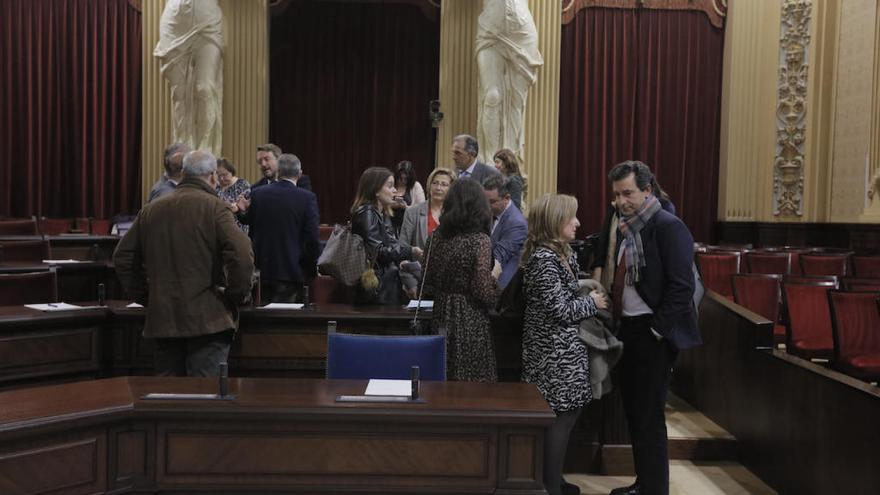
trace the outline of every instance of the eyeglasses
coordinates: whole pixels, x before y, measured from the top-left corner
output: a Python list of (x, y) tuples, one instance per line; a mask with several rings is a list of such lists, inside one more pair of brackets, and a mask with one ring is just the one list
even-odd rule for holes
[(447, 182), (443, 182), (436, 180), (435, 180), (431, 182), (431, 186), (449, 187), (451, 183)]

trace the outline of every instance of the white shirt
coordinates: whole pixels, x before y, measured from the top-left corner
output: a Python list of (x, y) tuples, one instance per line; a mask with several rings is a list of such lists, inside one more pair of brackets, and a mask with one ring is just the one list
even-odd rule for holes
[(502, 212), (498, 217), (493, 219), (492, 227), (491, 228), (490, 235), (493, 233), (496, 227), (500, 220), (506, 213), (510, 207), (513, 201), (509, 200), (508, 199), (508, 204)]
[[(631, 317), (649, 314), (653, 314), (653, 310), (646, 304), (639, 294), (634, 285), (630, 285), (624, 284), (624, 289), (621, 301), (622, 306), (621, 311), (622, 316)], [(625, 247), (621, 247), (617, 257), (618, 268), (619, 270), (621, 258), (624, 257)], [(659, 341), (663, 337), (651, 327), (651, 331)]]

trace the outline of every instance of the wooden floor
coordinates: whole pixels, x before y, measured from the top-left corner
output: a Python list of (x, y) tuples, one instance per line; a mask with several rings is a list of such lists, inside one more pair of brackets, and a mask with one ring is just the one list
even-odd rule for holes
[[(756, 494), (764, 495), (777, 493), (739, 463), (732, 461), (720, 461), (672, 460), (670, 464), (670, 495)], [(713, 439), (729, 441), (733, 439), (732, 435), (674, 395), (670, 394), (666, 412), (668, 436), (671, 440), (678, 439)], [(569, 482), (579, 486), (583, 495), (606, 495), (614, 488), (629, 485), (634, 482), (634, 477), (622, 476), (606, 476), (575, 474), (568, 474), (564, 477)]]

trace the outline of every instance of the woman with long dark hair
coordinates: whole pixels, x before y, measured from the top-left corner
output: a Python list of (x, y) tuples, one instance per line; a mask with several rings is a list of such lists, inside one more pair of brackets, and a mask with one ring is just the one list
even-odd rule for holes
[(393, 213), (392, 222), (396, 232), (400, 232), (404, 216), (404, 212), (408, 207), (425, 202), (425, 193), (423, 187), (419, 182), (415, 171), (412, 162), (407, 160), (403, 160), (397, 164), (394, 174), (395, 188), (397, 192), (392, 208)]
[(481, 185), (473, 179), (461, 178), (454, 182), (446, 198), (438, 227), (427, 242), (424, 266), (424, 293), (434, 300), (432, 329), (447, 338), (447, 377), (454, 380), (492, 382), (497, 381), (497, 369), (494, 349), (490, 331), (489, 309), (494, 307), (497, 299), (497, 277), (500, 273), (500, 266), (493, 270), (490, 233), (492, 215)]
[(493, 157), (496, 169), (506, 178), (510, 180), (510, 191), (511, 199), (518, 208), (525, 213), (522, 204), (527, 192), (527, 178), (521, 169), (520, 162), (512, 150), (506, 149), (501, 149)]
[(352, 219), (352, 232), (361, 236), (364, 240), (368, 258), (373, 262), (372, 270), (367, 270), (355, 290), (355, 302), (394, 305), (403, 304), (404, 300), (400, 282), (398, 264), (414, 257), (420, 257), (422, 252), (418, 247), (411, 247), (399, 242), (395, 234), (390, 220), (391, 208), (396, 192), (393, 173), (385, 167), (371, 167), (362, 173), (351, 209)]

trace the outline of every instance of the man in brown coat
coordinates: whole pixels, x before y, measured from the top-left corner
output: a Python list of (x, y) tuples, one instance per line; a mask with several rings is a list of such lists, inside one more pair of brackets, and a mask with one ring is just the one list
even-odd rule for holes
[(173, 193), (146, 205), (141, 211), (114, 253), (114, 261), (117, 274), (123, 287), (132, 298), (146, 307), (146, 318), (143, 335), (156, 340), (156, 374), (163, 376), (218, 376), (220, 363), (226, 361), (238, 320), (237, 306), (249, 297), (254, 266), (250, 240), (236, 225), (229, 209), (216, 195), (216, 160), (209, 152), (193, 151), (184, 156), (183, 180)]

